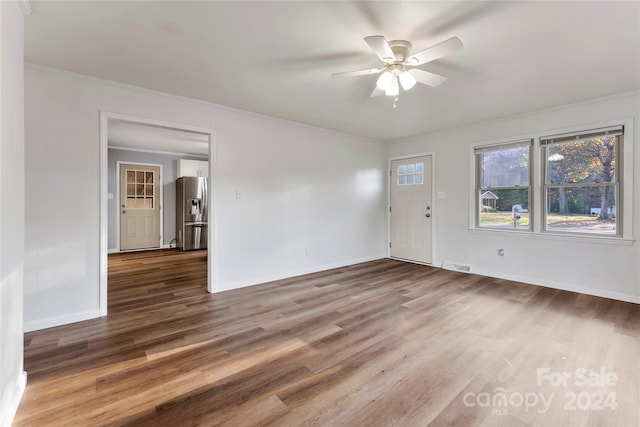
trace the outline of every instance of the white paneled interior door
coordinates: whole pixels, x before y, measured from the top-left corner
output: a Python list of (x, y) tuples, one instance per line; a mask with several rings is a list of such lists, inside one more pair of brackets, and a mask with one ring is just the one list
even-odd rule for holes
[(391, 161), (390, 187), (391, 191), (390, 224), (390, 253), (391, 257), (429, 264), (432, 262), (432, 220), (433, 216), (432, 201), (432, 155), (411, 158)]

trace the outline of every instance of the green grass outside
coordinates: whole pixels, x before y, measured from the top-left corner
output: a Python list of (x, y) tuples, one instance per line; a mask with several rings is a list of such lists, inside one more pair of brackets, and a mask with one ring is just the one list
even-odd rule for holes
[[(553, 227), (589, 227), (587, 226), (608, 223), (615, 223), (615, 219), (603, 220), (599, 220), (597, 215), (577, 214), (560, 215), (552, 213), (547, 215), (548, 226)], [(480, 212), (480, 223), (484, 225), (513, 225), (513, 221), (511, 212)], [(520, 213), (520, 218), (517, 222), (517, 226), (529, 226), (529, 213)]]

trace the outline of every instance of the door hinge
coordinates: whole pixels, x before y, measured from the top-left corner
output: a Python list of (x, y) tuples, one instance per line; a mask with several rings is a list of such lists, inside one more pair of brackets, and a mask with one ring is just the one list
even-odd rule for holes
[(390, 177), (392, 176), (392, 170), (389, 171)]
[(389, 242), (389, 248), (391, 248), (391, 242)]
[(391, 205), (389, 208), (389, 212), (392, 212), (392, 208)]

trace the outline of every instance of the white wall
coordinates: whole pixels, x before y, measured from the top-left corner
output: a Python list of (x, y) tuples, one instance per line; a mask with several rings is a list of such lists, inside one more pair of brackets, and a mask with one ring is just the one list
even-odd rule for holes
[(213, 197), (217, 242), (212, 251), (214, 259), (214, 292), (325, 268), (383, 257), (386, 253), (386, 161), (384, 143), (333, 132), (227, 108), (27, 64), (25, 74), (26, 164), (26, 192), (25, 329), (30, 330), (97, 316), (99, 304), (99, 201), (100, 178), (99, 111), (104, 111), (216, 130)]
[(0, 3), (0, 203), (0, 425), (7, 426), (11, 424), (26, 384), (26, 375), (23, 371), (23, 277), (24, 255), (24, 155), (23, 72), (23, 29), (24, 17), (20, 5), (16, 2), (4, 2)]
[[(472, 272), (631, 301), (640, 302), (640, 251), (637, 239), (640, 226), (640, 123), (640, 93), (636, 92), (551, 109), (431, 134), (421, 135), (388, 143), (388, 153), (390, 157), (430, 151), (435, 153), (435, 192), (445, 192), (445, 199), (434, 199), (434, 212), (436, 248), (434, 264), (439, 265), (444, 261), (472, 265)], [(633, 226), (634, 241), (623, 244), (611, 244), (581, 241), (577, 239), (559, 240), (530, 235), (469, 231), (471, 146), (480, 142), (515, 137), (533, 136), (537, 133), (576, 126), (593, 127), (593, 123), (632, 118), (634, 123), (633, 147), (634, 157), (625, 159), (625, 168), (636, 171), (633, 177), (634, 193), (623, 202), (628, 206), (633, 206), (632, 214), (624, 218), (625, 224)], [(504, 258), (497, 256), (497, 248), (504, 248), (507, 254)]]

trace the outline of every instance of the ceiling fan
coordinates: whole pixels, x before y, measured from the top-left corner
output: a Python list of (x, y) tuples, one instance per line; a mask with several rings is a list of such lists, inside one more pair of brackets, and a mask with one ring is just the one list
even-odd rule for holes
[(445, 81), (445, 77), (421, 69), (413, 68), (461, 50), (464, 44), (455, 36), (416, 53), (411, 53), (412, 44), (405, 40), (395, 40), (387, 42), (383, 36), (379, 35), (365, 37), (364, 39), (374, 52), (384, 63), (383, 68), (377, 68), (331, 74), (334, 78), (351, 77), (375, 74), (381, 73), (376, 82), (376, 87), (370, 97), (385, 95), (395, 97), (396, 103), (400, 87), (405, 91), (411, 89), (415, 84), (419, 83), (433, 87), (437, 87)]

